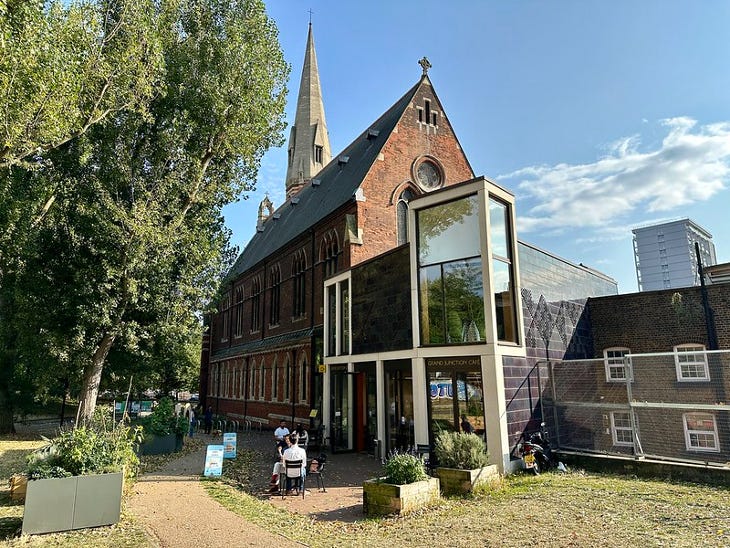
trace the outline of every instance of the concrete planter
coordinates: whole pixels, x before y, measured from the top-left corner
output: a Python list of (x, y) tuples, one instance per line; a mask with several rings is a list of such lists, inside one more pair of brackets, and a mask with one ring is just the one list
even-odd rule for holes
[(118, 473), (35, 480), (28, 482), (25, 502), (22, 531), (23, 534), (36, 534), (110, 525), (118, 522), (120, 518), (124, 473)]
[(481, 468), (468, 470), (440, 467), (436, 469), (435, 474), (440, 480), (441, 486), (441, 490), (444, 495), (461, 495), (469, 493), (478, 485), (488, 483), (499, 477), (499, 474), (497, 465), (489, 465)]
[(439, 478), (429, 478), (428, 480), (402, 485), (389, 484), (377, 479), (369, 480), (363, 483), (363, 510), (365, 515), (369, 517), (395, 514), (399, 515), (408, 513), (433, 503), (439, 499)]
[(171, 434), (163, 436), (158, 436), (151, 434), (145, 436), (143, 443), (139, 446), (139, 455), (151, 455), (168, 454), (182, 450), (183, 437), (176, 434)]

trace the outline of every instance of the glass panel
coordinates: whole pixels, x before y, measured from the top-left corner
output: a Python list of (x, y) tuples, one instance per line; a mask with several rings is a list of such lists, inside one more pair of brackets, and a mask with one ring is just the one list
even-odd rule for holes
[(337, 346), (336, 345), (337, 310), (336, 295), (336, 285), (330, 285), (327, 289), (328, 324), (327, 343), (327, 355), (332, 356), (336, 355)]
[(349, 354), (350, 328), (350, 324), (349, 287), (349, 281), (345, 281), (340, 284), (341, 304), (340, 318), (341, 324), (341, 337), (340, 354)]
[(472, 428), (474, 433), (481, 435), (485, 433), (483, 391), (481, 375), (479, 372), (470, 372), (466, 373), (457, 373), (458, 418), (461, 422), (465, 416)]
[(506, 341), (517, 342), (515, 312), (512, 288), (513, 287), (512, 280), (511, 265), (497, 259), (493, 260), (493, 284), (494, 296), (495, 316), (498, 340)]
[(480, 252), (480, 234), (478, 220), (478, 201), (476, 195), (426, 209), (418, 211), (418, 235), (419, 265), (423, 266), (468, 257), (477, 256)]
[(388, 435), (386, 451), (390, 452), (394, 450), (404, 451), (413, 446), (415, 442), (414, 429), (412, 379), (409, 365), (401, 370), (394, 370), (386, 373), (387, 378), (388, 402)]
[(481, 270), (481, 262), (480, 258), (476, 258), (443, 265), (443, 277), (445, 313), (447, 324), (446, 342), (452, 344), (464, 342), (475, 342), (484, 340), (484, 313), (483, 292)]
[(508, 212), (507, 205), (490, 198), (489, 202), (490, 230), (492, 254), (500, 256), (504, 258), (510, 259), (511, 257), (508, 234)]
[(420, 284), (421, 339), (423, 344), (444, 344), (446, 340), (445, 333), (445, 327), (442, 278), (440, 264), (420, 269)]
[(338, 368), (332, 367), (332, 386), (331, 384), (333, 406), (332, 409), (332, 442), (334, 450), (346, 450), (351, 449), (351, 431), (349, 418), (350, 414), (350, 388), (351, 376), (346, 372), (345, 368)]
[(451, 372), (442, 372), (434, 371), (429, 373), (431, 413), (430, 422), (430, 429), (434, 440), (440, 431), (457, 431), (457, 423), (454, 416), (454, 403), (453, 398), (454, 394), (452, 376)]

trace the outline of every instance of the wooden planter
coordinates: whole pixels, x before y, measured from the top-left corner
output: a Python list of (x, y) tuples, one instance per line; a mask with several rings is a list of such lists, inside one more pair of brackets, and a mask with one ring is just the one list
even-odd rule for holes
[(406, 514), (430, 504), (439, 499), (439, 479), (435, 478), (404, 485), (385, 484), (382, 479), (367, 480), (363, 485), (363, 511), (366, 516), (380, 516), (394, 514)]
[(444, 495), (462, 495), (471, 492), (477, 485), (489, 483), (499, 477), (497, 465), (489, 465), (481, 468), (469, 470), (440, 467), (436, 469), (435, 474), (440, 480), (441, 490)]
[(22, 533), (27, 534), (45, 533), (116, 524), (120, 518), (124, 473), (118, 473), (33, 480), (28, 482), (24, 511)]
[(27, 487), (28, 480), (27, 476), (23, 475), (13, 475), (10, 479), (10, 494), (12, 502), (23, 502), (25, 499)]

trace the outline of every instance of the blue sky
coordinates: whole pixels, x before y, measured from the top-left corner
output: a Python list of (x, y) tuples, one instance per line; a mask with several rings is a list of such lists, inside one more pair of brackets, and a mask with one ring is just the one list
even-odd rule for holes
[[(352, 2), (328, 0), (269, 0), (266, 10), (277, 24), (285, 57), (292, 66), (286, 119), (292, 123), (305, 46), (310, 8), (329, 134), (334, 156), (416, 83), (422, 71), (417, 62), (425, 54), (432, 64), (429, 76), (476, 174), (489, 177), (517, 196), (518, 237), (576, 263), (581, 262), (616, 278), (621, 293), (637, 291), (630, 228), (649, 223), (689, 217), (712, 233), (719, 262), (730, 261), (730, 4), (725, 0), (680, 1), (664, 0), (621, 1), (415, 0)], [(276, 208), (283, 202), (286, 154), (284, 147), (266, 153), (254, 193), (224, 210), (233, 243), (242, 248), (254, 233), (258, 204), (267, 191)]]

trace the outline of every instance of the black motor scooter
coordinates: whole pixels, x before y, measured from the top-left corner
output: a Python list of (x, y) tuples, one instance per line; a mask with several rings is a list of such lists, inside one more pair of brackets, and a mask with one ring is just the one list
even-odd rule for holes
[(540, 430), (525, 436), (525, 440), (518, 445), (517, 450), (523, 461), (524, 469), (532, 471), (535, 475), (539, 475), (542, 471), (546, 470), (554, 465), (547, 434), (546, 426), (544, 422), (540, 424)]

